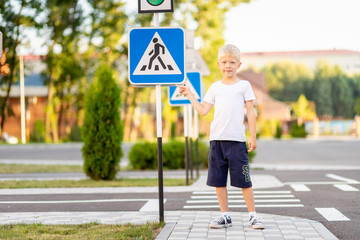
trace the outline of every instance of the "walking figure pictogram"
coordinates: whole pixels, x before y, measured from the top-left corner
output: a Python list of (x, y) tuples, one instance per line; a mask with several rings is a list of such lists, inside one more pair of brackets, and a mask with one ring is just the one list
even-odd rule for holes
[(148, 54), (150, 55), (154, 54), (153, 55), (150, 59), (148, 66), (149, 71), (150, 70), (152, 66), (153, 61), (157, 58), (164, 70), (165, 68), (166, 70), (166, 66), (159, 55), (160, 55), (160, 48), (162, 48), (162, 54), (165, 54), (165, 47), (159, 43), (157, 38), (154, 38), (153, 41), (155, 43), (154, 45), (154, 49)]

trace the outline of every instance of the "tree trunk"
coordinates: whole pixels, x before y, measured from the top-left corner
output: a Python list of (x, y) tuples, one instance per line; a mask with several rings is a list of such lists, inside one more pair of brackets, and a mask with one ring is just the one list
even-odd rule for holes
[(133, 126), (130, 133), (130, 139), (131, 141), (135, 141), (138, 138), (141, 118), (141, 110), (140, 106), (141, 102), (141, 94), (139, 90), (136, 91), (134, 107), (134, 112), (132, 116), (132, 126)]
[(58, 142), (58, 136), (56, 122), (56, 114), (53, 101), (54, 89), (53, 77), (54, 67), (52, 67), (49, 80), (49, 87), (47, 101), (46, 111), (45, 120), (46, 138), (46, 142), (52, 142), (50, 141)]
[(132, 117), (134, 110), (133, 101), (134, 103), (134, 97), (133, 95), (134, 91), (134, 87), (130, 86), (129, 85), (127, 93), (126, 106), (125, 118), (124, 125), (124, 140), (130, 140), (130, 135), (132, 123)]

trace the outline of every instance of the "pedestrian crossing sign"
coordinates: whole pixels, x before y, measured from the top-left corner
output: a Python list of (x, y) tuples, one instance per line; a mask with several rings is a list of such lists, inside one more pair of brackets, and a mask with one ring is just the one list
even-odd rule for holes
[[(190, 90), (198, 101), (201, 102), (202, 95), (201, 86), (202, 88), (201, 80), (201, 76), (199, 72), (188, 72), (187, 75), (187, 79), (186, 84), (189, 86)], [(173, 106), (191, 104), (187, 97), (179, 93), (179, 88), (175, 86), (170, 86), (169, 89), (169, 104)]]
[(132, 85), (174, 85), (182, 83), (185, 79), (185, 36), (183, 28), (167, 28), (135, 28), (130, 31), (129, 36), (129, 68), (129, 80)]

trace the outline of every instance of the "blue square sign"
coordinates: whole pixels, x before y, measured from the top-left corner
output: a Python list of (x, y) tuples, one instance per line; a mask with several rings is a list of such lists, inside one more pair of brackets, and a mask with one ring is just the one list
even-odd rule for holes
[(162, 28), (135, 28), (129, 31), (129, 61), (128, 68), (129, 80), (132, 85), (138, 85), (142, 86), (147, 85), (174, 85), (182, 83), (186, 79), (185, 58), (185, 34), (183, 28), (177, 28), (166, 27)]
[[(190, 90), (198, 101), (201, 102), (202, 95), (201, 86), (201, 76), (199, 72), (188, 72), (187, 75), (187, 85), (189, 86)], [(169, 89), (169, 101), (170, 105), (175, 106), (182, 105), (191, 104), (187, 97), (179, 93), (179, 91), (178, 87), (174, 86), (170, 86)]]

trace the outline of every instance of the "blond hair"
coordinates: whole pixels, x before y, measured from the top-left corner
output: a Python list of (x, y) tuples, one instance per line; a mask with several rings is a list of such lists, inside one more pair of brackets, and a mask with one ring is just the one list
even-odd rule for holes
[(225, 45), (219, 49), (218, 55), (218, 59), (219, 61), (221, 57), (227, 54), (232, 55), (236, 57), (238, 61), (240, 61), (240, 57), (241, 53), (239, 49), (234, 45), (230, 44), (227, 44)]

